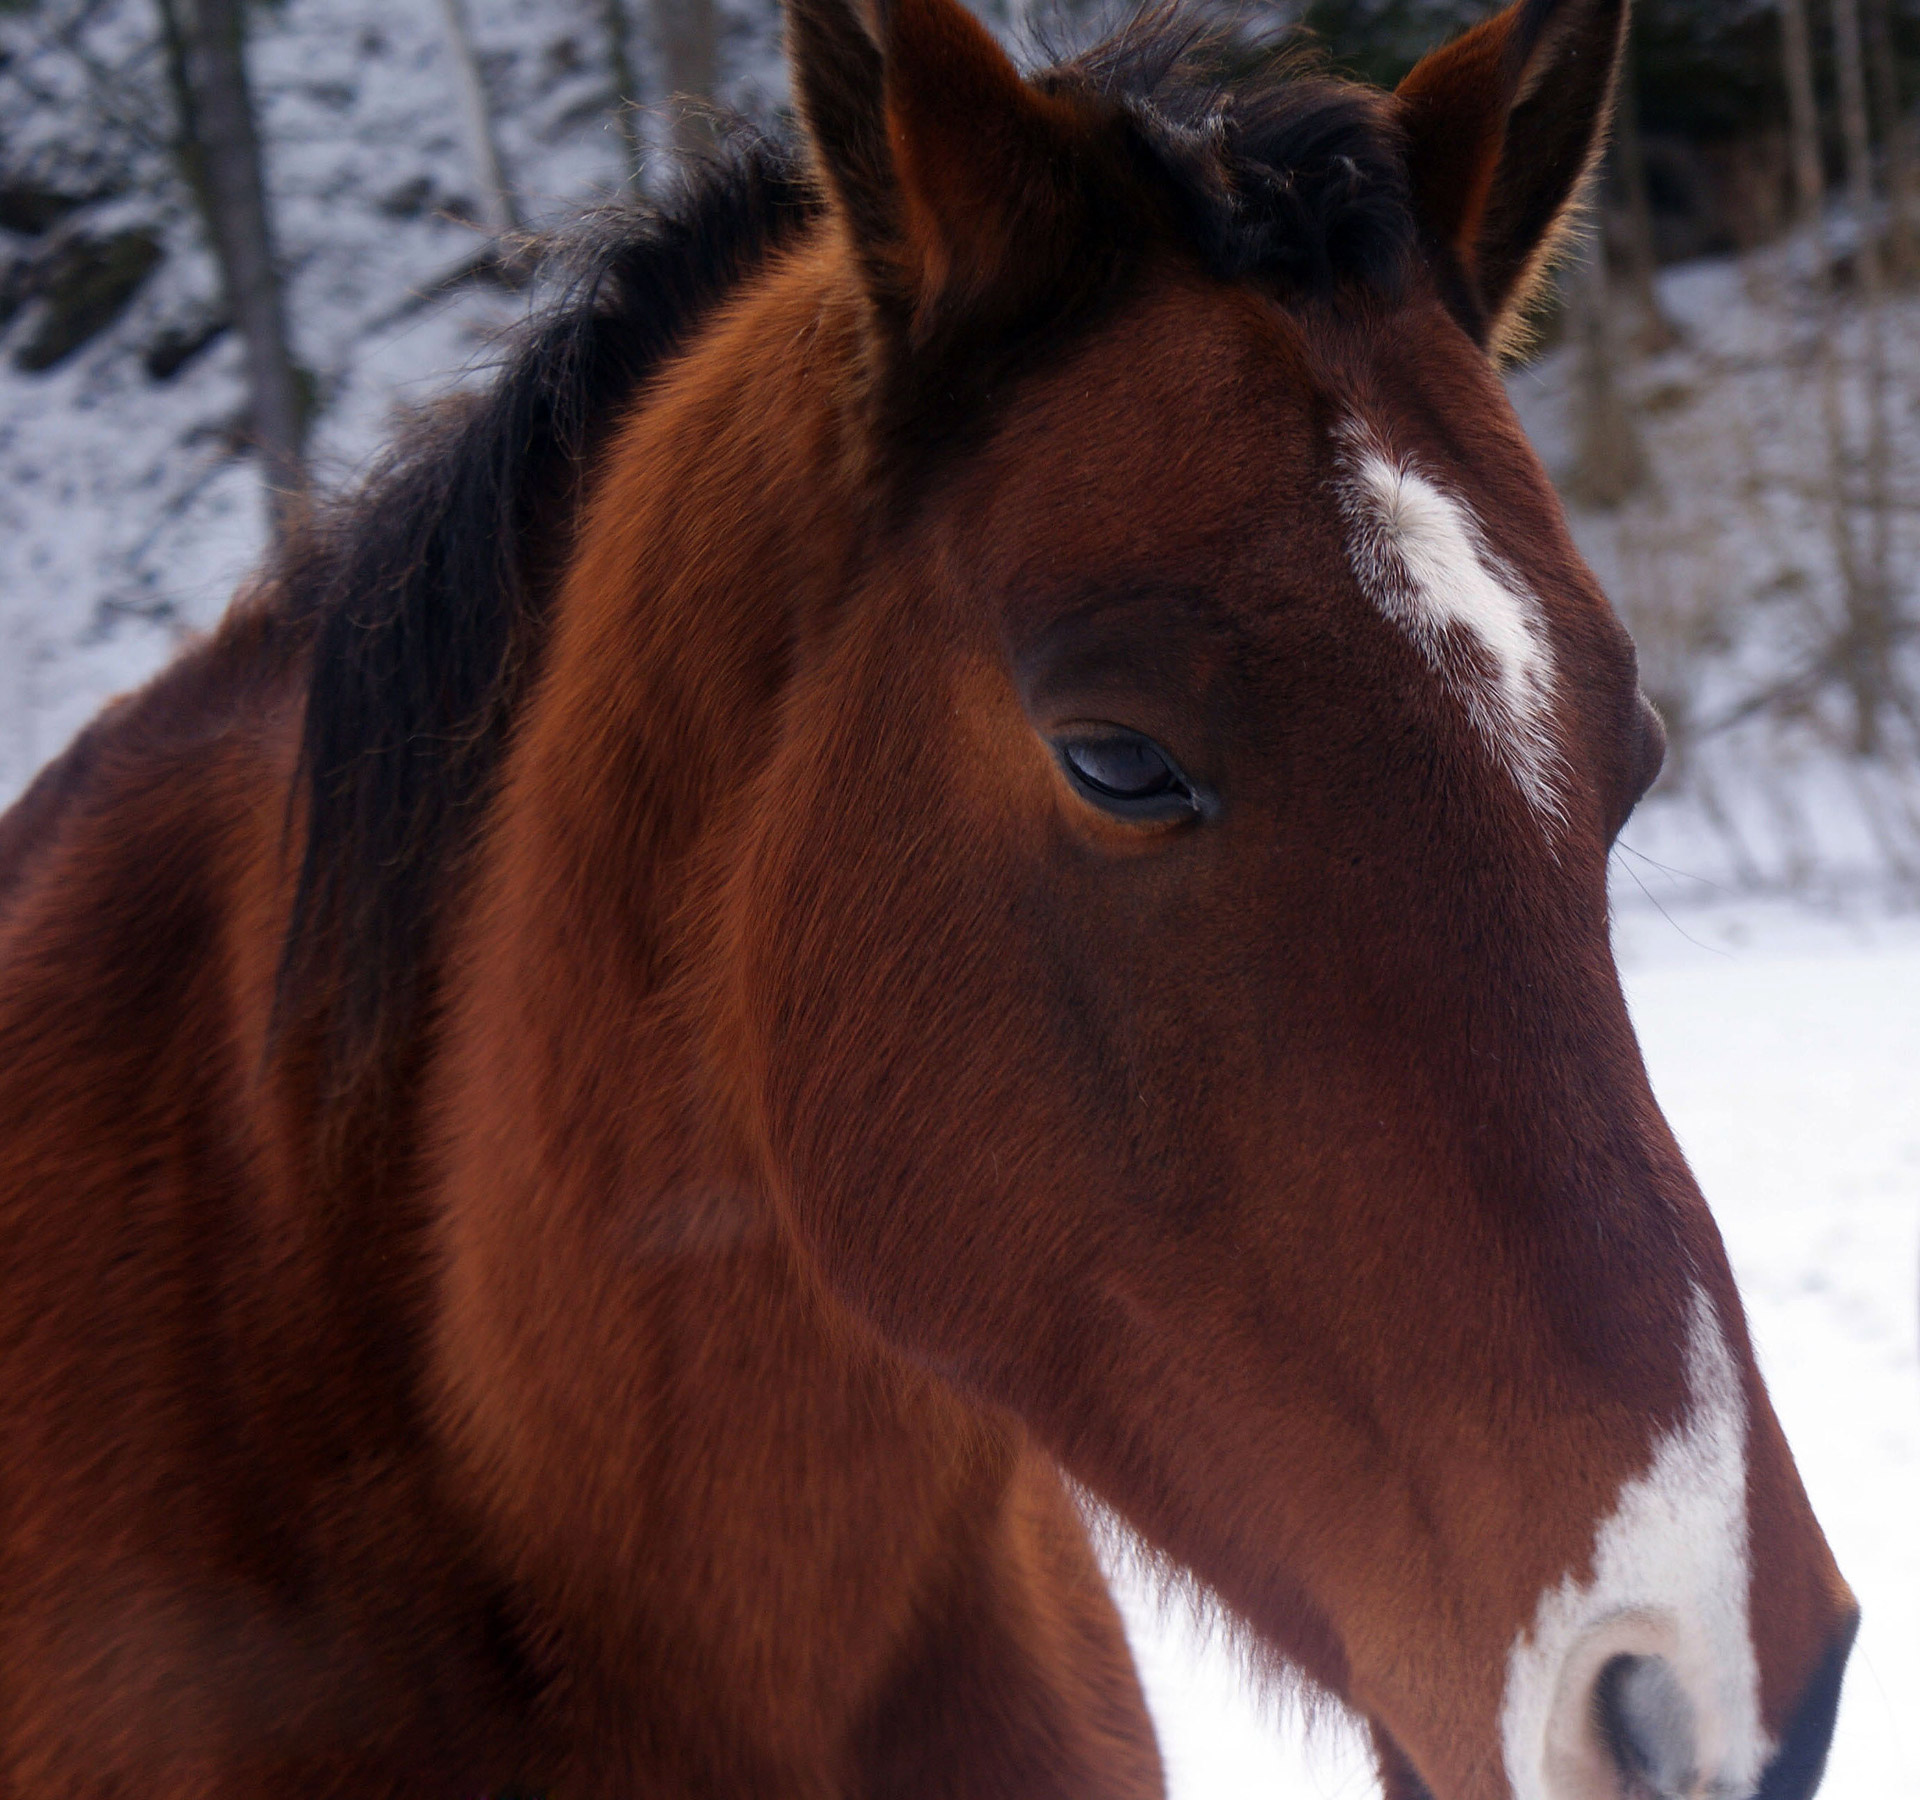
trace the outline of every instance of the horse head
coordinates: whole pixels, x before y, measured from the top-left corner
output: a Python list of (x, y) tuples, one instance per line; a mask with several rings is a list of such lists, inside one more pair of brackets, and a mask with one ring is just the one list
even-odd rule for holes
[(761, 786), (767, 831), (740, 900), (743, 1015), (759, 1022), (757, 1093), (775, 1182), (830, 1283), (894, 1345), (1031, 1424), (1064, 1467), (1376, 1728), (1406, 1792), (1564, 1800), (1620, 1793), (1805, 1795), (1817, 1776), (1852, 1614), (1765, 1397), (1718, 1234), (1649, 1089), (1608, 948), (1608, 847), (1662, 759), (1628, 640), (1578, 553), (1494, 374), (1599, 149), (1626, 15), (1610, 0), (1524, 0), (1420, 64), (1390, 100), (1295, 78), (1186, 116), (1100, 61), (1025, 84), (974, 21), (946, 0), (896, 0), (868, 19), (839, 0), (799, 0), (791, 24), (798, 98), (862, 294), (875, 451), (925, 471), (857, 574)]
[[(606, 454), (531, 715), (504, 781), (507, 857), (529, 872), (518, 921), (569, 918), (593, 880), (645, 949), (607, 951), (563, 1026), (582, 1033), (636, 980), (703, 1024), (676, 1106), (726, 1118), (732, 1162), (847, 1329), (991, 1415), (1017, 1419), (1076, 1482), (1211, 1590), (1280, 1657), (1368, 1720), (1395, 1800), (1596, 1800), (1616, 1794), (1805, 1800), (1819, 1778), (1854, 1614), (1768, 1403), (1720, 1237), (1650, 1090), (1609, 948), (1608, 850), (1663, 757), (1629, 640), (1582, 560), (1496, 376), (1597, 157), (1625, 30), (1623, 0), (1522, 0), (1421, 63), (1393, 95), (1246, 60), (1162, 20), (1028, 80), (956, 0), (790, 0), (793, 87), (826, 218), (719, 311)], [(579, 800), (613, 767), (630, 772), (620, 808)], [(591, 818), (574, 861), (555, 849), (571, 809)]]

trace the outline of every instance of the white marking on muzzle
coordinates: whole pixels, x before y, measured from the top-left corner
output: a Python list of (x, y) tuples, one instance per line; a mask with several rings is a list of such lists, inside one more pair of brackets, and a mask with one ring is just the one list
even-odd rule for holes
[[(1469, 509), (1405, 459), (1388, 455), (1366, 427), (1350, 423), (1341, 433), (1345, 450), (1337, 494), (1348, 528), (1349, 562), (1368, 600), (1407, 634), (1537, 812), (1556, 825), (1564, 819), (1561, 791), (1563, 763), (1550, 731), (1555, 678), (1552, 650), (1536, 597), (1491, 550)], [(1456, 634), (1467, 634), (1480, 657), (1463, 656)]]
[(1623, 1484), (1614, 1511), (1597, 1528), (1590, 1581), (1581, 1584), (1570, 1574), (1542, 1595), (1532, 1628), (1521, 1632), (1510, 1650), (1502, 1726), (1505, 1761), (1514, 1800), (1599, 1800), (1619, 1794), (1619, 1781), (1595, 1721), (1595, 1688), (1603, 1669), (1617, 1657), (1658, 1659), (1669, 1667), (1685, 1702), (1685, 1774), (1670, 1785), (1675, 1794), (1743, 1798), (1752, 1792), (1773, 1749), (1760, 1723), (1757, 1661), (1749, 1625), (1749, 1527), (1746, 1498), (1747, 1411), (1739, 1377), (1711, 1300), (1697, 1287), (1693, 1291), (1688, 1347), (1689, 1413), (1682, 1424), (1656, 1442), (1647, 1472)]

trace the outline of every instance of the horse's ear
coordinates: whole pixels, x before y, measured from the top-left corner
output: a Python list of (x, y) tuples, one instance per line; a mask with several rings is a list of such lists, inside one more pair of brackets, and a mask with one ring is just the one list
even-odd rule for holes
[(985, 28), (958, 0), (788, 0), (788, 52), (797, 107), (816, 166), (850, 235), (875, 303), (918, 347), (930, 344), (964, 320), (977, 328), (1010, 327), (1061, 277), (1085, 232), (1077, 203), (1076, 142), (1085, 129), (1067, 105), (1028, 86)]
[(1420, 227), (1431, 248), (1454, 264), (1483, 341), (1496, 353), (1512, 343), (1604, 146), (1627, 23), (1627, 0), (1518, 0), (1416, 65), (1396, 90), (1408, 141), (1409, 174)]

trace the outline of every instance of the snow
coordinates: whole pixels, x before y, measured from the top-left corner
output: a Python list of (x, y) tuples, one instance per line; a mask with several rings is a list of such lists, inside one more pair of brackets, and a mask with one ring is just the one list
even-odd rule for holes
[[(1831, 481), (1837, 453), (1827, 434), (1823, 396), (1831, 372), (1849, 482), (1860, 490), (1866, 438), (1866, 332), (1858, 305), (1833, 306), (1810, 279), (1809, 241), (1795, 236), (1741, 258), (1710, 258), (1661, 271), (1659, 307), (1681, 338), (1661, 354), (1620, 356), (1615, 378), (1647, 465), (1644, 482), (1616, 508), (1568, 507), (1573, 538), (1637, 640), (1643, 682), (1667, 720), (1674, 746), (1667, 773), (1642, 811), (1641, 851), (1747, 889), (1787, 889), (1833, 897), (1868, 883), (1920, 892), (1920, 744), (1906, 727), (1888, 732), (1903, 754), (1873, 762), (1843, 754), (1851, 726), (1838, 684), (1813, 673), (1829, 658), (1844, 615)], [(1889, 566), (1906, 607), (1915, 606), (1910, 572), (1920, 566), (1920, 516), (1911, 499), (1920, 482), (1920, 289), (1890, 294), (1884, 317), (1886, 377), (1878, 389), (1889, 428)], [(1574, 486), (1580, 389), (1575, 351), (1566, 345), (1510, 375), (1507, 390), (1535, 447), (1562, 490)], [(1831, 249), (1845, 250), (1852, 225), (1842, 214), (1826, 221)], [(1910, 644), (1904, 668), (1910, 692), (1920, 673)], [(1854, 511), (1855, 543), (1864, 542), (1863, 509)]]
[[(1762, 1367), (1816, 1512), (1864, 1611), (1845, 1690), (1823, 1800), (1920, 1800), (1920, 1131), (1920, 919), (1865, 910), (1821, 914), (1792, 902), (1648, 900), (1637, 896), (1618, 905), (1615, 937), (1641, 1042), (1657, 1093), (1720, 1223), (1745, 1299)], [(1160, 1609), (1141, 1582), (1120, 1576), (1139, 1658), (1168, 1759), (1172, 1800), (1362, 1800), (1378, 1790), (1350, 1731), (1326, 1725), (1311, 1734), (1256, 1699), (1224, 1640), (1194, 1629), (1188, 1614)]]
[[(81, 215), (92, 231), (137, 222), (157, 229), (169, 253), (119, 322), (47, 374), (23, 374), (6, 355), (33, 328), (34, 308), (0, 330), (0, 806), (114, 693), (146, 679), (194, 632), (210, 626), (266, 542), (258, 469), (234, 453), (244, 402), (239, 345), (230, 333), (167, 381), (147, 376), (140, 355), (159, 333), (214, 308), (219, 283), (180, 188), (150, 148), (134, 152), (134, 191)], [(476, 187), (465, 153), (456, 76), (436, 8), (362, 0), (255, 9), (249, 46), (296, 358), (311, 373), (321, 406), (311, 453), (323, 481), (349, 478), (391, 434), (395, 413), (484, 372), (502, 329), (525, 309), (525, 297), (460, 277), (486, 241), (470, 223)], [(592, 0), (473, 0), (472, 31), (498, 110), (503, 157), (530, 228), (547, 227), (621, 186), (626, 172), (601, 42), (603, 10)], [(727, 0), (727, 102), (764, 114), (780, 94), (774, 8)], [(136, 0), (105, 0), (84, 10), (95, 64), (130, 71), (122, 104), (161, 105), (156, 73), (125, 47), (151, 30), (151, 12)], [(79, 90), (7, 120), (10, 153), (72, 145), (85, 114)], [(33, 24), (0, 11), (0, 71), (33, 53)], [(636, 22), (633, 56), (648, 78), (647, 35)], [(47, 56), (47, 73), (77, 82), (79, 69)], [(0, 259), (23, 243), (0, 231)]]

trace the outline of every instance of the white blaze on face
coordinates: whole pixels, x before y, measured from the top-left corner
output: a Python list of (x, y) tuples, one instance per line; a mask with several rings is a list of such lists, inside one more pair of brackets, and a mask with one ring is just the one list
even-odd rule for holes
[(1568, 1576), (1542, 1596), (1531, 1628), (1520, 1633), (1510, 1651), (1502, 1721), (1504, 1754), (1513, 1800), (1613, 1800), (1620, 1783), (1594, 1728), (1593, 1695), (1600, 1672), (1616, 1656), (1660, 1658), (1687, 1701), (1674, 1766), (1688, 1772), (1671, 1791), (1716, 1800), (1746, 1800), (1773, 1750), (1760, 1723), (1757, 1662), (1748, 1617), (1750, 1571), (1746, 1484), (1747, 1415), (1743, 1391), (1711, 1300), (1694, 1288), (1688, 1350), (1690, 1405), (1686, 1421), (1656, 1442), (1648, 1470), (1623, 1485), (1613, 1511), (1597, 1529), (1589, 1581)]
[(1364, 593), (1383, 614), (1404, 631), (1445, 686), (1462, 703), (1475, 728), (1536, 811), (1555, 824), (1562, 820), (1561, 759), (1551, 733), (1555, 678), (1552, 650), (1537, 600), (1490, 548), (1466, 506), (1404, 459), (1390, 456), (1366, 428), (1350, 424), (1344, 431), (1343, 469), (1337, 490), (1348, 528), (1348, 557)]

